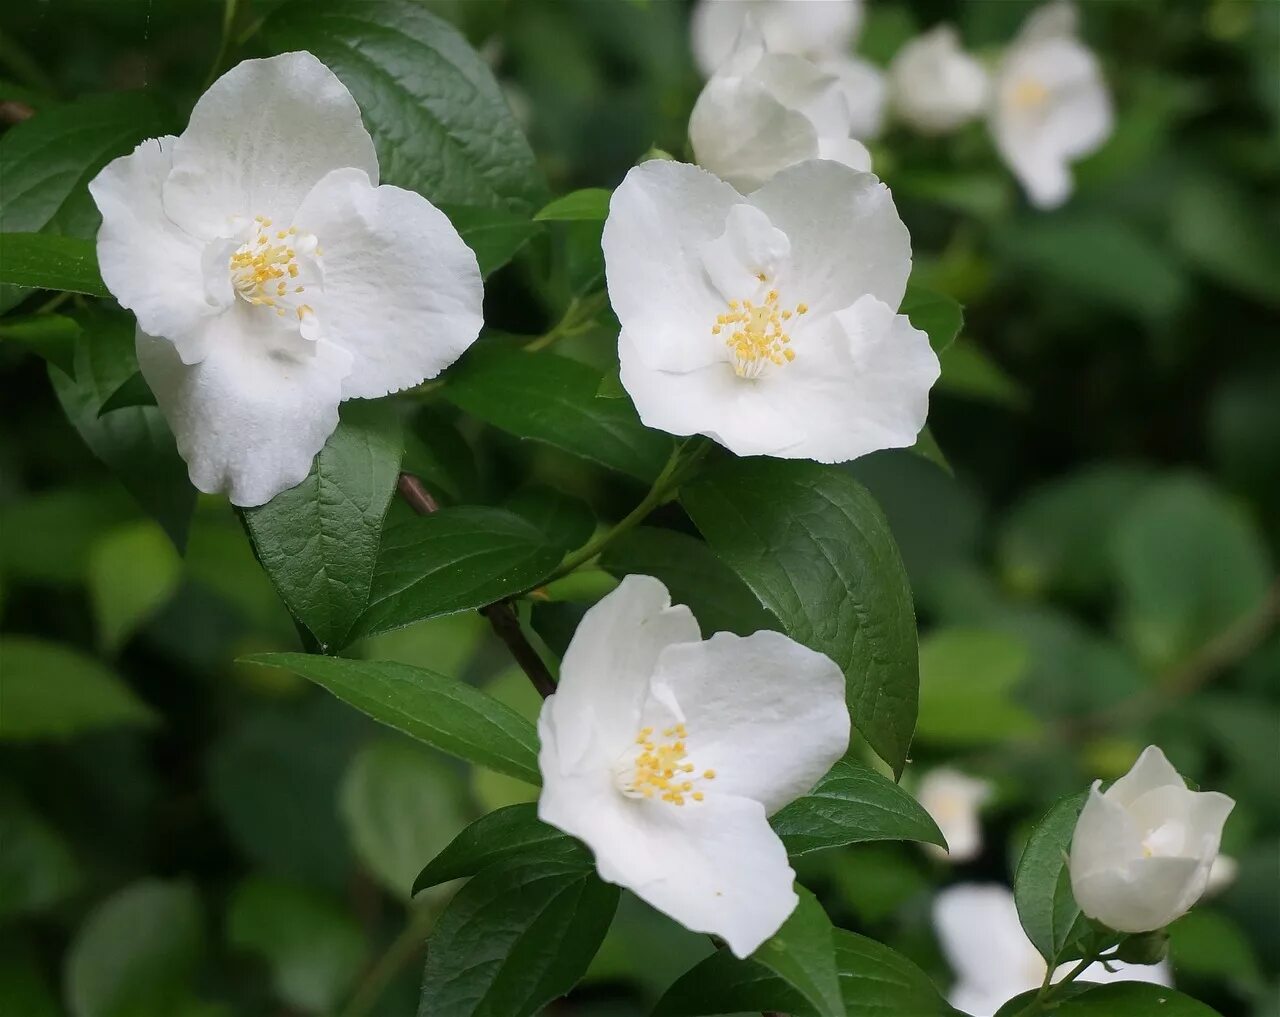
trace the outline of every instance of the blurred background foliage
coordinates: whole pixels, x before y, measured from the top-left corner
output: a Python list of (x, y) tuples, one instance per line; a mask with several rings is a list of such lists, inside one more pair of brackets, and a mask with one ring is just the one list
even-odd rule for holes
[[(941, 142), (891, 131), (874, 143), (875, 160), (913, 234), (917, 277), (965, 305), (964, 333), (946, 355), (929, 422), (950, 468), (902, 452), (877, 454), (848, 466), (884, 506), (909, 568), (920, 620), (923, 695), (911, 777), (943, 760), (995, 781), (982, 857), (956, 869), (906, 844), (841, 849), (809, 860), (802, 874), (840, 926), (868, 932), (911, 955), (944, 986), (951, 979), (928, 924), (932, 893), (956, 879), (1007, 881), (1030, 824), (1060, 795), (1124, 771), (1143, 745), (1158, 741), (1182, 771), (1238, 799), (1223, 846), (1240, 864), (1234, 884), (1173, 927), (1177, 984), (1232, 1017), (1280, 1014), (1280, 635), (1276, 634), (1280, 472), (1280, 3), (1242, 0), (1101, 0), (1082, 3), (1084, 36), (1101, 57), (1119, 109), (1115, 136), (1079, 168), (1074, 199), (1050, 215), (1028, 209), (978, 126)], [(415, 1012), (422, 937), (450, 888), (409, 901), (412, 877), (468, 820), (501, 804), (533, 798), (530, 786), (456, 763), (384, 729), (285, 672), (236, 665), (245, 652), (298, 648), (298, 636), (224, 500), (200, 497), (182, 553), (102, 462), (114, 439), (82, 387), (29, 353), (13, 316), (0, 321), (0, 605), (0, 1012), (7, 1017), (192, 1017)], [(651, 145), (682, 154), (687, 117), (700, 85), (688, 51), (686, 4), (661, 0), (431, 0), (426, 6), (457, 24), (496, 70), (556, 195), (583, 186), (612, 187)], [(146, 88), (134, 122), (140, 137), (181, 126), (218, 50), (223, 6), (198, 0), (47, 0), (6, 4), (0, 16), (0, 100), (7, 123), (97, 92)], [(546, 448), (516, 456), (514, 440), (428, 403), (407, 460), (449, 500), (500, 503), (531, 484), (557, 488), (615, 520), (641, 493), (628, 482)], [(639, 1014), (709, 947), (627, 896), (584, 988), (548, 1011), (573, 1017)], [(556, 224), (488, 282), (485, 315), (501, 328), (536, 335), (599, 285), (598, 224)], [(532, 717), (539, 702), (478, 615), (456, 615), (367, 640), (357, 652), (465, 676)], [(948, 18), (979, 52), (1007, 42), (1031, 5), (1018, 0), (871, 0), (858, 51), (882, 64), (916, 31)], [(561, 352), (604, 366), (615, 357), (608, 323), (562, 339)], [(572, 630), (573, 607), (539, 604), (534, 617), (550, 643)], [(69, 202), (65, 232), (92, 231), (92, 209)], [(656, 519), (677, 531), (689, 525), (671, 505)], [(280, 4), (257, 0), (242, 27)], [(156, 478), (139, 475), (131, 486), (146, 500)], [(99, 330), (130, 343), (130, 324)], [(259, 52), (249, 33), (236, 57)]]

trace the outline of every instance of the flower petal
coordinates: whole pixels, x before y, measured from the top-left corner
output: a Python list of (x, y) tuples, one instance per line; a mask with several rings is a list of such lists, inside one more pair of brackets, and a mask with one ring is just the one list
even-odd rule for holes
[(789, 257), (790, 243), (785, 234), (773, 227), (765, 213), (744, 201), (729, 209), (723, 234), (702, 247), (702, 264), (708, 276), (727, 304), (761, 288), (760, 275), (774, 279)]
[(777, 414), (804, 433), (804, 438), (782, 454), (825, 462), (844, 462), (881, 449), (911, 447), (927, 419), (929, 390), (940, 374), (940, 365), (926, 334), (914, 328), (906, 318), (869, 295), (810, 328), (793, 343), (795, 359), (769, 376), (760, 391)]
[(685, 605), (672, 605), (666, 586), (652, 577), (628, 574), (617, 588), (586, 612), (562, 660), (557, 692), (546, 700), (543, 710), (557, 737), (557, 759), (569, 771), (582, 766), (595, 734), (601, 751), (607, 755), (606, 767), (625, 750), (633, 747), (640, 725), (641, 711), (658, 656), (669, 644), (699, 640), (701, 636), (696, 620)]
[(234, 217), (247, 221), (258, 215), (288, 223), (308, 192), (331, 170), (347, 167), (363, 169), (374, 182), (378, 177), (378, 160), (354, 99), (336, 75), (309, 52), (291, 52), (269, 58), (243, 61), (220, 77), (197, 102), (188, 125), (173, 149), (173, 170), (164, 188), (164, 205), (170, 217), (189, 232), (204, 239), (229, 235)]
[(286, 328), (274, 326), (274, 317), (239, 302), (210, 323), (209, 351), (206, 359), (193, 366), (184, 365), (170, 343), (138, 331), (137, 346), (140, 367), (175, 435), (178, 450), (187, 463), (192, 483), (204, 493), (228, 492), (232, 504), (247, 507), (263, 504), (280, 492), (301, 482), (309, 473), (313, 459), (337, 425), (342, 379), (350, 368), (350, 356), (326, 342), (308, 343)]
[(910, 239), (888, 189), (876, 177), (828, 160), (815, 160), (786, 169), (748, 197), (750, 202), (765, 211), (774, 225), (786, 233), (791, 242), (792, 274), (794, 282), (787, 287), (787, 300), (804, 300), (815, 317), (848, 307), (865, 294), (871, 294), (895, 311), (899, 307), (911, 268)]
[(707, 279), (701, 261), (702, 246), (723, 234), (729, 209), (744, 199), (729, 185), (699, 167), (665, 160), (652, 160), (631, 169), (613, 195), (602, 239), (610, 301), (623, 329), (637, 337), (636, 351), (650, 364), (668, 370), (695, 370), (721, 357), (721, 345), (709, 331), (724, 308), (724, 302)]
[(483, 286), (476, 259), (445, 215), (420, 194), (389, 185), (375, 187), (363, 170), (351, 168), (330, 172), (303, 200), (294, 224), (317, 237), (323, 249), (323, 291), (314, 304), (323, 335), (353, 355), (353, 370), (344, 383), (344, 398), (380, 396), (431, 379), (456, 360), (477, 337), (482, 326)]
[(1158, 746), (1150, 745), (1143, 751), (1128, 772), (1113, 783), (1105, 793), (1105, 797), (1126, 809), (1140, 797), (1150, 791), (1160, 787), (1172, 786), (1186, 790), (1186, 783)]
[(772, 51), (814, 56), (845, 53), (850, 50), (861, 21), (862, 0), (702, 0), (695, 9), (691, 21), (691, 40), (696, 63), (704, 76), (710, 76), (730, 54), (746, 17), (751, 15)]
[(888, 97), (888, 84), (884, 74), (870, 62), (843, 54), (819, 62), (820, 69), (837, 77), (839, 91), (846, 103), (849, 134), (858, 139), (870, 140), (878, 137), (883, 128)]
[(1187, 911), (1203, 892), (1209, 867), (1189, 858), (1150, 857), (1131, 860), (1128, 864), (1095, 871), (1079, 879), (1072, 878), (1073, 893), (1085, 914), (1118, 931), (1132, 933), (1153, 931), (1164, 927)]
[[(959, 983), (947, 997), (955, 1005), (968, 1009), (976, 999), (995, 999), (996, 1008), (1013, 996), (1037, 985), (1045, 970), (1043, 962), (1021, 928), (1013, 895), (1007, 887), (996, 884), (970, 884), (955, 884), (937, 894), (933, 907), (933, 923), (943, 951)], [(971, 1012), (994, 1012), (975, 1008)]]
[(142, 142), (132, 153), (109, 162), (87, 186), (104, 220), (97, 236), (98, 263), (105, 284), (121, 305), (134, 313), (142, 330), (171, 340), (186, 363), (196, 362), (205, 355), (204, 345), (199, 341), (199, 327), (206, 316), (217, 313), (226, 301), (212, 301), (206, 296), (202, 263), (203, 244), (175, 225), (164, 213), (161, 188), (170, 170), (174, 138), (168, 136)]
[(775, 631), (759, 631), (745, 638), (724, 631), (703, 642), (674, 645), (662, 651), (653, 680), (655, 722), (646, 717), (644, 723), (664, 723), (668, 704), (687, 729), (688, 760), (697, 775), (712, 769), (715, 778), (694, 785), (711, 801), (725, 795), (747, 797), (761, 802), (769, 815), (808, 791), (847, 750), (850, 730), (843, 673), (831, 659)]
[(719, 360), (699, 369), (678, 373), (648, 366), (630, 332), (624, 329), (619, 338), (620, 378), (646, 426), (677, 435), (704, 434), (740, 456), (764, 454), (783, 455), (805, 436), (803, 431), (772, 408), (762, 396), (758, 386), (737, 376), (728, 360)]
[(794, 875), (781, 842), (770, 826), (759, 802), (729, 795), (709, 796), (705, 801), (678, 806), (653, 799), (627, 798), (619, 792), (605, 770), (566, 777), (557, 776), (553, 759), (543, 763), (545, 779), (537, 810), (540, 819), (582, 840), (593, 852), (601, 878), (624, 887), (691, 930), (721, 937), (737, 957), (746, 957), (777, 931), (799, 902), (793, 889)]
[(1077, 821), (1073, 834), (1070, 852), (1070, 873), (1073, 881), (1099, 870), (1115, 867), (1142, 856), (1142, 832), (1126, 810), (1099, 791), (1100, 782), (1095, 782)]

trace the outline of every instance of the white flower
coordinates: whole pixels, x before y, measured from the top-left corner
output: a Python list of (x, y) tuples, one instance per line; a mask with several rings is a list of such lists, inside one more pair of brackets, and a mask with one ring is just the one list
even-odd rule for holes
[(1205, 891), (1205, 897), (1215, 896), (1223, 892), (1233, 884), (1238, 874), (1239, 864), (1233, 857), (1220, 853), (1215, 858), (1211, 865)]
[(537, 813), (542, 820), (584, 841), (592, 849), (601, 878), (625, 887), (688, 928), (720, 936), (737, 956), (746, 957), (777, 930), (798, 903), (785, 850), (766, 817), (807, 791), (846, 751), (850, 729), (841, 671), (830, 659), (776, 632), (762, 631), (745, 638), (722, 632), (702, 642), (698, 625), (686, 606), (672, 606), (666, 588), (652, 577), (632, 575), (586, 613), (563, 659), (557, 692), (546, 700), (539, 721), (543, 785)]
[(269, 59), (245, 61), (225, 74), (199, 99), (182, 136), (154, 139), (108, 164), (89, 186), (103, 217), (97, 249), (104, 282), (119, 302), (137, 316), (139, 365), (175, 435), (195, 486), (205, 492), (227, 491), (234, 505), (255, 506), (301, 481), (337, 422), (340, 400), (381, 396), (438, 374), (475, 340), (481, 325), (482, 286), (475, 258), (440, 210), (418, 194), (378, 183), (378, 160), (354, 99), (336, 76), (309, 53), (289, 53)]
[(1120, 932), (1139, 933), (1161, 929), (1190, 909), (1205, 891), (1226, 819), (1236, 803), (1221, 792), (1192, 792), (1158, 747), (1149, 746), (1130, 770), (1104, 793), (1099, 791), (1100, 781), (1095, 782), (1075, 827), (1070, 854), (1070, 873), (1074, 896), (1084, 914)]
[(971, 777), (955, 769), (940, 767), (925, 773), (915, 796), (938, 826), (947, 844), (947, 851), (935, 845), (925, 845), (926, 849), (937, 857), (956, 863), (972, 860), (980, 854), (983, 841), (978, 809), (991, 797), (993, 786), (989, 781)]
[(737, 454), (842, 462), (879, 449), (910, 446), (926, 420), (929, 389), (940, 370), (926, 335), (897, 313), (910, 270), (910, 241), (887, 189), (874, 176), (821, 159), (785, 169), (747, 198), (703, 169), (669, 161), (650, 161), (632, 169), (613, 195), (603, 237), (609, 298), (622, 326), (619, 342), (622, 381), (647, 425), (679, 435), (706, 434)]
[(840, 80), (801, 56), (769, 52), (760, 32), (748, 18), (733, 54), (707, 83), (694, 106), (689, 124), (689, 138), (697, 162), (743, 192), (756, 189), (782, 169), (816, 157), (832, 159), (862, 171), (871, 170), (871, 157), (863, 145), (852, 138), (850, 113)]
[(859, 29), (862, 15), (862, 0), (700, 0), (691, 18), (691, 40), (695, 61), (705, 78), (717, 70), (733, 49), (747, 17), (751, 17), (759, 27), (771, 52), (798, 54), (813, 59), (848, 54)]
[[(942, 949), (957, 978), (946, 998), (955, 1007), (975, 1017), (991, 1017), (1011, 998), (1041, 986), (1047, 965), (1021, 928), (1013, 895), (1007, 887), (995, 884), (958, 884), (940, 892), (934, 902), (933, 921)], [(1136, 965), (1122, 962), (1096, 963), (1088, 967), (1079, 977), (1082, 982), (1136, 981), (1171, 986), (1171, 973), (1166, 960), (1154, 965)], [(1054, 981), (1061, 979), (1074, 965), (1067, 962), (1054, 971)]]
[(1037, 208), (1052, 208), (1064, 203), (1073, 187), (1069, 164), (1096, 150), (1109, 137), (1113, 126), (1111, 97), (1094, 54), (1076, 37), (1076, 8), (1066, 0), (1056, 0), (1032, 14), (1004, 56), (997, 73), (989, 124), (998, 150)]
[(987, 73), (980, 62), (963, 50), (956, 29), (948, 24), (941, 24), (904, 45), (894, 58), (889, 69), (889, 85), (892, 105), (897, 115), (915, 129), (924, 133), (943, 133), (954, 130), (980, 114), (986, 107), (989, 85)]
[(816, 66), (835, 77), (848, 109), (850, 136), (860, 140), (870, 140), (878, 137), (882, 130), (888, 91), (885, 75), (873, 64), (853, 56), (839, 56), (819, 59)]

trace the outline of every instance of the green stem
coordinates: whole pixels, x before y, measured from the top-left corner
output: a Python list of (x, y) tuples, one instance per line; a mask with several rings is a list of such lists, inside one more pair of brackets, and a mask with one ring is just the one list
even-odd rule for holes
[(525, 344), (524, 349), (529, 352), (536, 352), (550, 346), (561, 339), (580, 333), (593, 325), (597, 314), (607, 303), (607, 295), (603, 290), (581, 298), (573, 297), (560, 320), (549, 331)]
[(596, 535), (582, 547), (568, 555), (546, 581), (550, 582), (574, 571), (594, 558), (615, 539), (636, 526), (656, 508), (665, 503), (687, 474), (689, 468), (700, 459), (709, 447), (705, 441), (696, 438), (687, 440), (676, 446), (663, 469), (644, 498), (635, 508), (612, 527)]
[(233, 30), (239, 11), (240, 0), (225, 0), (220, 43), (202, 90), (206, 92), (218, 77), (232, 49), (233, 35)]
[(1095, 962), (1115, 959), (1116, 953), (1104, 954), (1093, 952), (1084, 957), (1057, 983), (1051, 981), (1055, 968), (1051, 965), (1047, 968), (1044, 980), (1037, 994), (1024, 1010), (1019, 1013), (1016, 1017), (1032, 1017), (1036, 1014), (1044, 1013), (1058, 992), (1076, 979)]
[(343, 1009), (339, 1012), (339, 1017), (365, 1017), (372, 1009), (389, 983), (403, 967), (417, 955), (434, 921), (435, 913), (431, 907), (417, 906), (411, 913), (405, 927), (366, 974)]

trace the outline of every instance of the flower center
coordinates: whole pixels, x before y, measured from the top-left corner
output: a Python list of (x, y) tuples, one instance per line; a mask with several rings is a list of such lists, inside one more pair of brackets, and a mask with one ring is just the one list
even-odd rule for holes
[(256, 227), (250, 238), (230, 256), (230, 269), (232, 284), (237, 294), (249, 303), (274, 309), (277, 316), (286, 317), (292, 312), (300, 323), (306, 323), (315, 313), (303, 296), (306, 291), (303, 268), (305, 261), (321, 253), (315, 237), (309, 234), (299, 234), (295, 226), (273, 232), (271, 219), (258, 216), (255, 220)]
[[(807, 314), (808, 308), (804, 303), (797, 304), (794, 311), (780, 307), (778, 290), (770, 289), (760, 303), (749, 299), (729, 301), (727, 313), (718, 315), (711, 331), (715, 336), (725, 335), (725, 343), (734, 356), (733, 364), (735, 372), (739, 377), (754, 379), (760, 376), (769, 364), (781, 366), (795, 359), (795, 353), (789, 346), (793, 338), (786, 332), (787, 324), (794, 316)], [(768, 279), (763, 273), (756, 277), (763, 283)]]
[(1142, 842), (1143, 854), (1145, 858), (1176, 856), (1185, 839), (1185, 833), (1181, 824), (1175, 821), (1165, 823), (1148, 833)]
[(629, 797), (655, 798), (677, 806), (683, 806), (688, 798), (697, 802), (704, 801), (704, 791), (695, 789), (701, 782), (714, 780), (717, 772), (708, 768), (699, 775), (693, 776), (696, 766), (688, 761), (686, 745), (687, 731), (684, 724), (678, 724), (661, 732), (662, 741), (655, 738), (655, 728), (649, 727), (641, 728), (634, 741), (638, 749), (630, 766), (626, 767), (618, 779), (619, 788)]
[(1022, 109), (1030, 109), (1041, 105), (1047, 100), (1049, 93), (1045, 85), (1037, 79), (1028, 77), (1017, 82), (1012, 93), (1012, 101), (1015, 106)]

